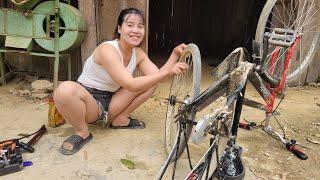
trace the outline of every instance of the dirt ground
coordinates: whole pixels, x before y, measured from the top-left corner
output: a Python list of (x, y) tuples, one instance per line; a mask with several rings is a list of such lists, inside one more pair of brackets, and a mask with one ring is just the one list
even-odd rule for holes
[[(32, 153), (24, 153), (22, 159), (34, 162), (32, 166), (26, 167), (20, 172), (0, 177), (0, 179), (99, 179), (154, 179), (166, 158), (166, 153), (164, 147), (164, 126), (166, 106), (158, 97), (166, 97), (169, 91), (170, 80), (160, 84), (154, 98), (150, 99), (133, 113), (135, 117), (146, 122), (146, 128), (142, 130), (120, 130), (106, 129), (99, 126), (89, 125), (95, 139), (74, 155), (68, 156), (61, 155), (58, 150), (64, 140), (74, 132), (70, 126), (66, 124), (55, 128), (48, 128), (48, 133), (42, 137), (35, 146), (36, 151)], [(309, 156), (308, 160), (301, 160), (286, 150), (282, 144), (259, 129), (251, 131), (240, 129), (238, 135), (237, 143), (244, 148), (242, 157), (246, 170), (245, 179), (319, 179), (320, 175), (320, 88), (310, 87), (303, 87), (299, 90), (295, 88), (287, 88), (284, 99), (278, 109), (281, 115), (277, 117), (284, 128), (288, 139), (294, 139), (307, 148), (301, 148)], [(30, 100), (11, 93), (13, 89), (19, 89), (19, 83), (13, 79), (8, 85), (0, 87), (0, 141), (16, 137), (20, 133), (31, 133), (40, 128), (42, 124), (47, 124), (47, 117), (48, 105), (43, 101)], [(261, 123), (264, 118), (264, 112), (259, 110), (244, 106), (241, 119)], [(185, 157), (177, 165), (177, 179), (182, 179), (188, 171), (188, 166)], [(208, 66), (203, 69), (202, 90), (207, 87), (213, 82)], [(250, 84), (245, 97), (262, 102), (258, 94)], [(135, 169), (129, 169), (120, 162), (121, 158), (129, 159), (135, 163)], [(271, 124), (275, 129), (281, 130), (273, 119)], [(194, 152), (191, 147), (191, 155), (199, 156), (199, 152)], [(169, 172), (164, 179), (171, 179)]]

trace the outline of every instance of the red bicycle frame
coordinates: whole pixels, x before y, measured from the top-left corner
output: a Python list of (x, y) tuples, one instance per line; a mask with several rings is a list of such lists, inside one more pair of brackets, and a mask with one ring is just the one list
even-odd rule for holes
[[(292, 57), (293, 54), (298, 43), (299, 45), (301, 38), (302, 37), (298, 36), (295, 41), (291, 46), (288, 51), (287, 55), (284, 62), (283, 71), (281, 77), (281, 79), (279, 85), (275, 87), (271, 87), (268, 83), (267, 86), (267, 87), (271, 95), (265, 98), (266, 106), (265, 105), (266, 113), (269, 114), (269, 115), (273, 113), (273, 109), (276, 95), (284, 90), (285, 87), (287, 74)], [(275, 68), (274, 64), (276, 61), (279, 55), (280, 47), (276, 47), (276, 49), (273, 53), (271, 57), (270, 71), (273, 75), (274, 71), (274, 67)]]

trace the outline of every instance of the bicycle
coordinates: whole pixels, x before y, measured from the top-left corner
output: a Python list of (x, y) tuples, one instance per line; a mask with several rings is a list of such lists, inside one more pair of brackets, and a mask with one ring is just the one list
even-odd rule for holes
[[(298, 79), (311, 62), (319, 42), (319, 33), (311, 30), (315, 27), (310, 27), (310, 23), (317, 19), (314, 15), (314, 1), (300, 0), (287, 1), (283, 0), (269, 0), (265, 5), (260, 17), (253, 46), (252, 61), (248, 62), (251, 58), (245, 49), (239, 48), (234, 51), (217, 67), (218, 81), (200, 94), (201, 66), (200, 52), (196, 45), (190, 44), (179, 60), (188, 64), (191, 70), (186, 74), (174, 77), (169, 94), (166, 122), (165, 141), (165, 146), (169, 155), (159, 174), (159, 179), (162, 178), (170, 162), (174, 161), (173, 179), (176, 165), (178, 159), (186, 149), (191, 170), (185, 179), (201, 179), (206, 171), (205, 180), (214, 175), (219, 178), (228, 177), (236, 177), (240, 178), (244, 176), (244, 170), (240, 161), (241, 149), (234, 144), (244, 99), (247, 78), (265, 101), (266, 118), (259, 127), (282, 142), (289, 150), (302, 159), (308, 158), (304, 153), (297, 149), (296, 142), (285, 139), (281, 134), (275, 131), (269, 126), (270, 118), (274, 116), (278, 106), (274, 109), (276, 94), (283, 94), (286, 83), (291, 83)], [(195, 167), (191, 166), (188, 143), (191, 133), (193, 142), (197, 144), (202, 143), (206, 135), (211, 135), (209, 148)], [(225, 104), (208, 115), (195, 121), (195, 115), (223, 95), (225, 96)], [(309, 39), (313, 40), (305, 49), (306, 53), (301, 51), (303, 43)], [(289, 68), (290, 61), (299, 61), (298, 65)], [(237, 172), (236, 163), (237, 161), (241, 172)], [(225, 139), (224, 143), (220, 143), (221, 139)], [(291, 17), (285, 19), (286, 15)], [(212, 156), (215, 151), (216, 156)], [(228, 163), (224, 163), (227, 158)]]

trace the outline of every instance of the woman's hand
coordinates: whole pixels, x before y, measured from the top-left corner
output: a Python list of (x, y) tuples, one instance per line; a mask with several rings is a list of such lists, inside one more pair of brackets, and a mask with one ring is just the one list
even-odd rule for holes
[(185, 64), (187, 63), (177, 62), (179, 58), (187, 46), (187, 45), (183, 43), (174, 48), (168, 60), (165, 65), (160, 68), (160, 71), (162, 71), (166, 73), (166, 75), (170, 76), (177, 75), (181, 74), (187, 71), (188, 71), (189, 68), (187, 64)]
[(173, 65), (174, 67), (174, 65), (178, 60), (181, 55), (187, 46), (187, 45), (183, 43), (179, 45), (174, 48), (167, 62), (163, 67), (164, 68), (172, 68)]
[(183, 53), (184, 49), (188, 46), (187, 45), (183, 43), (177, 46), (173, 49), (172, 54), (176, 56), (177, 57), (181, 57), (179, 56)]
[(178, 62), (174, 64), (168, 71), (168, 72), (170, 76), (175, 75), (183, 74), (183, 73), (187, 72), (189, 68), (187, 64), (186, 63)]

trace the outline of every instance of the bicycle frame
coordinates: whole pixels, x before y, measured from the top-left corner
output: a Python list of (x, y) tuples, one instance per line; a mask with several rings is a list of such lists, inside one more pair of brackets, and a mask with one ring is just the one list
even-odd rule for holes
[[(284, 65), (282, 71), (280, 82), (277, 86), (273, 86), (267, 82), (268, 80), (264, 75), (260, 68), (258, 66), (257, 70), (250, 74), (249, 75), (249, 80), (264, 100), (266, 104), (265, 106), (266, 116), (264, 121), (264, 125), (257, 127), (260, 127), (269, 134), (275, 134), (279, 139), (286, 147), (290, 151), (294, 154), (300, 159), (305, 160), (308, 158), (303, 152), (297, 149), (295, 140), (291, 140), (289, 141), (285, 139), (269, 125), (271, 118), (274, 114), (274, 107), (276, 95), (283, 93), (286, 83), (286, 79), (291, 59), (294, 51), (297, 45), (301, 40), (301, 36), (296, 36), (294, 42), (290, 46), (287, 54), (285, 58)], [(256, 64), (261, 66), (261, 62), (264, 62), (266, 59), (266, 54), (262, 52), (263, 56), (261, 56), (261, 50), (258, 49), (262, 46), (258, 47), (254, 47), (255, 51), (258, 54), (253, 54), (253, 57)], [(280, 46), (279, 44), (274, 52), (271, 57), (271, 62), (269, 70), (273, 73), (274, 71), (274, 64), (276, 60), (279, 55)], [(268, 40), (266, 35), (264, 46), (264, 50), (268, 45)]]
[[(250, 74), (254, 68), (254, 64), (246, 62), (241, 62), (241, 65), (231, 73), (226, 74), (217, 82), (204, 91), (197, 97), (191, 102), (185, 106), (180, 111), (175, 117), (179, 123), (184, 124), (182, 123), (187, 123), (196, 124), (193, 120), (186, 119), (185, 117), (190, 117), (185, 114), (196, 113), (202, 110), (220, 97), (227, 92), (228, 85), (230, 80), (231, 76), (235, 76), (236, 78), (240, 79), (240, 82), (232, 93), (228, 94), (227, 101), (225, 108), (228, 109), (237, 98), (238, 100), (235, 106), (236, 111), (233, 116), (234, 121), (231, 130), (231, 134), (226, 134), (229, 136), (233, 135), (237, 133), (236, 131), (241, 113), (244, 92), (248, 74)], [(175, 143), (175, 145), (170, 153), (159, 174), (159, 179), (163, 179), (162, 178), (170, 162), (174, 156), (179, 147), (178, 144), (180, 143)], [(238, 47), (233, 53), (239, 57), (235, 59), (240, 59), (242, 49)], [(214, 147), (214, 144), (218, 141), (214, 140), (211, 147)], [(185, 127), (183, 125), (179, 127), (181, 127)], [(180, 134), (181, 128), (180, 128), (179, 132)]]
[[(256, 73), (253, 73), (249, 75), (249, 79), (252, 83), (255, 88), (259, 93), (264, 100), (266, 104), (265, 108), (266, 110), (267, 115), (272, 115), (276, 95), (283, 92), (285, 87), (287, 74), (292, 56), (297, 44), (299, 44), (300, 40), (300, 36), (298, 36), (295, 41), (290, 47), (287, 55), (284, 62), (283, 70), (281, 75), (281, 79), (279, 85), (274, 87), (265, 82), (265, 79), (261, 71), (256, 71)], [(271, 60), (270, 69), (273, 74), (274, 71), (274, 64), (276, 59), (279, 55), (280, 47), (277, 47), (273, 54), (272, 53)], [(261, 58), (261, 56), (257, 55), (253, 55), (254, 58)], [(265, 46), (268, 46), (268, 41), (265, 41)], [(263, 60), (257, 60), (260, 61), (265, 61), (265, 56)], [(260, 75), (262, 75), (262, 79), (261, 77)]]
[[(281, 135), (269, 126), (270, 119), (274, 112), (274, 106), (276, 95), (284, 91), (286, 81), (286, 77), (291, 59), (296, 46), (300, 42), (300, 37), (297, 36), (294, 42), (290, 47), (287, 55), (285, 58), (283, 69), (280, 82), (278, 86), (271, 86), (263, 75), (263, 71), (261, 71), (261, 64), (265, 59), (266, 56), (263, 52), (262, 48), (266, 48), (268, 45), (267, 40), (263, 47), (261, 46), (253, 48), (255, 52), (252, 56), (255, 63), (244, 62), (240, 62), (237, 68), (230, 73), (226, 72), (218, 81), (203, 92), (191, 102), (183, 107), (175, 117), (179, 123), (190, 123), (194, 125), (197, 123), (192, 120), (185, 118), (187, 113), (197, 113), (212, 103), (228, 91), (228, 84), (232, 75), (240, 71), (242, 72), (240, 76), (240, 82), (235, 90), (227, 96), (227, 106), (230, 106), (229, 102), (234, 102), (235, 99), (238, 99), (233, 117), (234, 120), (231, 132), (228, 136), (237, 135), (237, 129), (241, 113), (247, 79), (249, 80), (266, 103), (265, 107), (266, 115), (265, 124), (261, 127), (268, 133), (272, 133), (279, 137), (283, 144), (285, 144), (288, 150), (292, 152), (300, 158), (303, 159), (307, 156), (302, 152), (296, 149), (295, 142), (285, 140)], [(161, 168), (159, 179), (162, 178), (169, 164), (178, 148), (176, 143), (162, 169)], [(213, 148), (217, 149), (217, 136), (211, 139), (211, 143), (209, 148), (205, 155), (205, 156), (210, 155), (209, 164), (206, 168), (208, 173), (210, 166), (210, 162)], [(279, 48), (278, 46), (272, 55), (270, 68), (273, 73), (274, 67), (272, 66), (279, 55)], [(225, 60), (225, 61), (233, 55), (236, 55), (237, 59), (241, 59), (241, 48), (238, 48), (229, 55)], [(194, 172), (200, 164), (198, 164), (188, 175), (186, 179), (192, 179), (194, 176)], [(246, 54), (245, 60), (249, 59), (248, 55)], [(215, 131), (216, 135), (220, 135), (220, 134)], [(178, 131), (181, 132), (181, 127)], [(208, 161), (206, 156), (206, 161)], [(207, 179), (208, 174), (206, 176)]]

